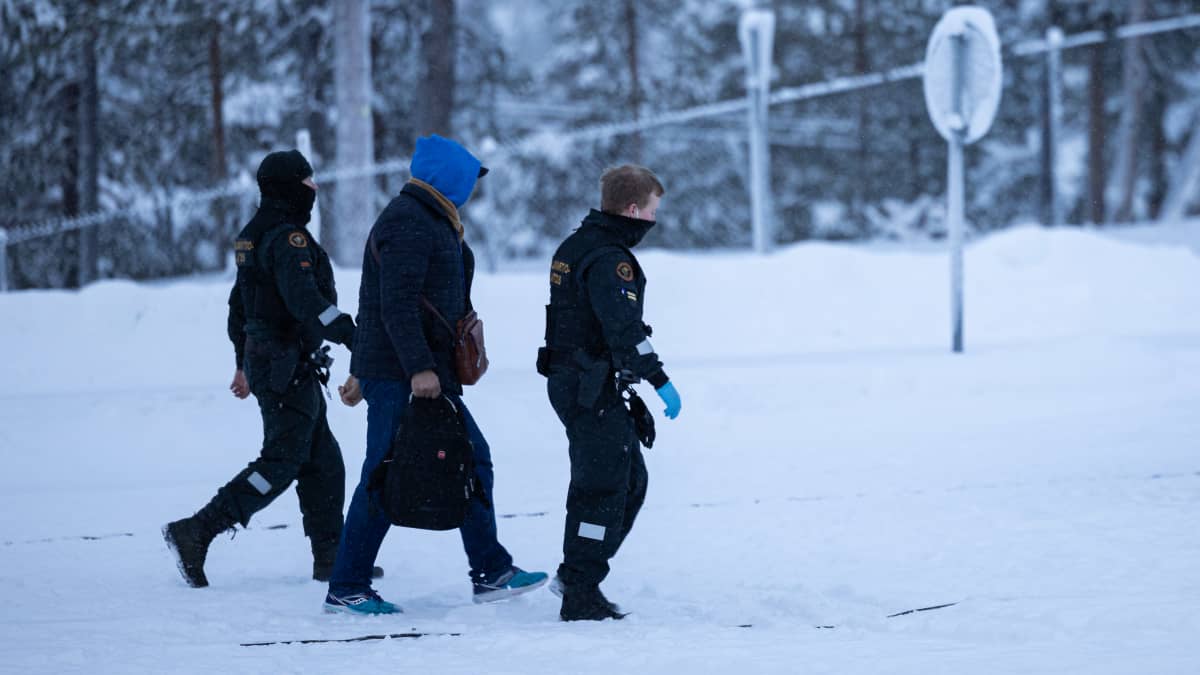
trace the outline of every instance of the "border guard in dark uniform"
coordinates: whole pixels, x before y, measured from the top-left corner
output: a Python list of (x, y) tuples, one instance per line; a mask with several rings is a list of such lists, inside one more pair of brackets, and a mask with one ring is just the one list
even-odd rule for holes
[(252, 515), (268, 505), (296, 481), (304, 530), (312, 546), (314, 579), (327, 581), (332, 569), (343, 524), (345, 469), (340, 449), (328, 426), (322, 386), (328, 382), (329, 346), (321, 347), (324, 339), (351, 347), (355, 330), (353, 319), (338, 309), (333, 274), (328, 256), (307, 229), (317, 189), (311, 166), (299, 151), (269, 153), (258, 169), (257, 178), (262, 196), (259, 209), (236, 239), (237, 280), (229, 298), (228, 332), (235, 349), (237, 368), (231, 390), (239, 398), (255, 395), (263, 418), (264, 440), (260, 456), (234, 477), (194, 516), (170, 523), (162, 531), (186, 582), (195, 588), (209, 585), (203, 568), (209, 545), (216, 535), (239, 523), (245, 528)]
[(631, 385), (643, 380), (650, 382), (666, 405), (665, 415), (673, 420), (680, 413), (680, 398), (650, 342), (651, 329), (643, 321), (646, 279), (632, 250), (655, 224), (656, 210), (664, 190), (660, 181), (646, 168), (628, 165), (608, 170), (601, 179), (601, 211), (593, 210), (555, 252), (550, 275), (550, 303), (547, 307), (546, 347), (539, 351), (538, 371), (548, 378), (548, 397), (567, 433), (571, 466), (562, 562), (552, 589), (563, 595), (560, 616), (564, 621), (618, 619), (625, 615), (600, 592), (599, 585), (609, 573), (609, 562), (626, 538), (645, 499), (648, 476), (640, 445), (651, 446), (654, 440), (653, 419)]

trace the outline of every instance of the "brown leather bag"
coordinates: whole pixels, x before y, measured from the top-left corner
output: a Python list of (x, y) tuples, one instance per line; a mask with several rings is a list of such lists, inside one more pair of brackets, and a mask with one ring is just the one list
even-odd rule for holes
[(449, 323), (425, 297), (421, 296), (422, 305), (438, 319), (454, 338), (454, 364), (458, 381), (465, 386), (474, 385), (483, 377), (489, 366), (484, 340), (483, 324), (474, 310), (470, 311), (452, 328)]

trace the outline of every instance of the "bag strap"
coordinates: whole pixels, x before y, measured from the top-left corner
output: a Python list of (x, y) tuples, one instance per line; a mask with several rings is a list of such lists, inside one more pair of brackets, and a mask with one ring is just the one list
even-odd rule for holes
[(429, 311), (435, 316), (456, 341), (458, 337), (457, 331), (453, 328), (437, 309), (422, 295), (419, 299), (423, 307)]
[[(434, 306), (428, 300), (424, 295), (420, 295), (419, 299), (423, 307), (432, 313), (447, 330), (456, 341), (458, 337), (457, 332)], [(372, 255), (378, 266), (382, 267), (381, 255), (378, 248), (374, 235), (373, 228), (369, 236), (369, 247)]]

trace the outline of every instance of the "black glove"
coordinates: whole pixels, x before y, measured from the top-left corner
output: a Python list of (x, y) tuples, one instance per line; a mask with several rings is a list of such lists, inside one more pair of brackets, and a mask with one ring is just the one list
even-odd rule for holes
[(655, 421), (643, 399), (630, 387), (625, 389), (625, 394), (629, 413), (634, 423), (636, 434), (642, 445), (648, 449), (652, 448), (656, 438)]
[(342, 314), (327, 327), (327, 339), (344, 346), (348, 349), (352, 349), (354, 338), (356, 328), (352, 318), (347, 314)]
[(632, 350), (623, 350), (619, 353), (614, 354), (614, 363), (623, 383), (630, 384), (639, 382), (644, 379), (648, 381), (657, 388), (665, 384), (668, 379), (663, 371), (663, 366), (656, 353), (640, 354)]

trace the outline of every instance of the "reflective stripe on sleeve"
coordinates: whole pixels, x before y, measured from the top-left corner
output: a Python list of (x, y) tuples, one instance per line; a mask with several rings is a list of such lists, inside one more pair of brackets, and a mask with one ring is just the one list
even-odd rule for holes
[(321, 313), (318, 317), (319, 320), (323, 326), (328, 326), (339, 317), (342, 313), (340, 309), (334, 305), (331, 305)]

